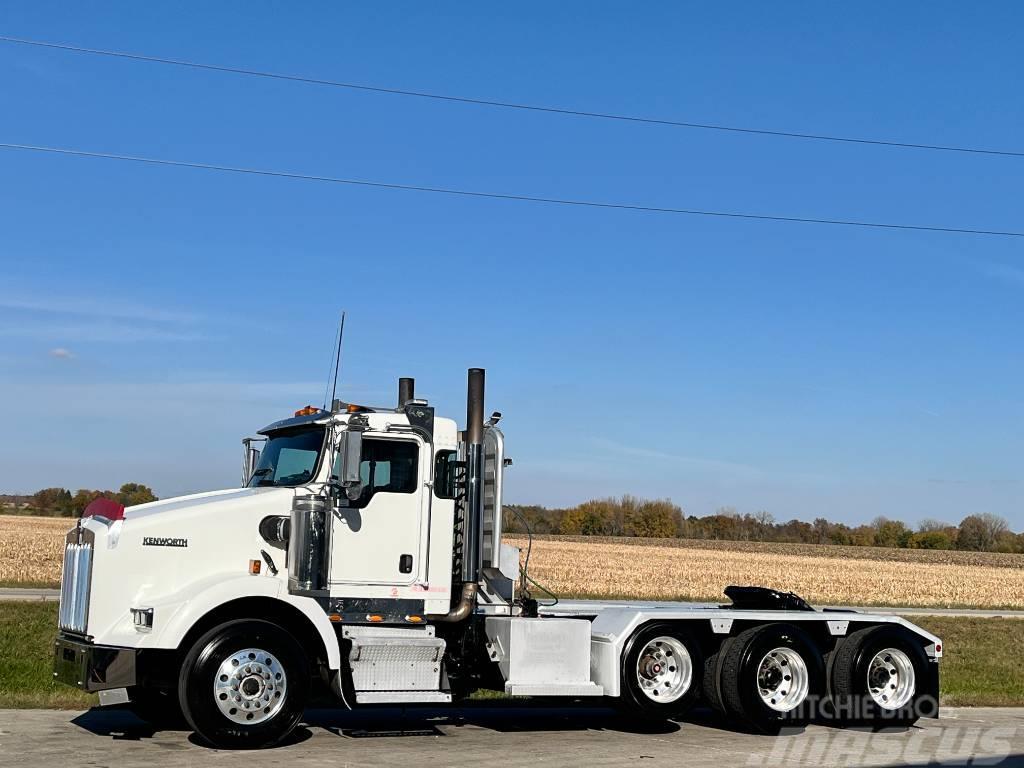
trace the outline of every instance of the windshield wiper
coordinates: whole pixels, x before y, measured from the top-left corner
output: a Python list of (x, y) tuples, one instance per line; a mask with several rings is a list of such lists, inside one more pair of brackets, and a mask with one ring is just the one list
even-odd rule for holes
[(300, 484), (307, 481), (312, 477), (312, 473), (308, 470), (302, 470), (302, 471), (294, 474), (278, 478), (278, 482), (283, 485), (293, 485)]
[(276, 486), (278, 484), (272, 479), (261, 479), (266, 475), (274, 473), (274, 467), (264, 467), (254, 470), (250, 478), (250, 484), (252, 484), (254, 480), (256, 487)]

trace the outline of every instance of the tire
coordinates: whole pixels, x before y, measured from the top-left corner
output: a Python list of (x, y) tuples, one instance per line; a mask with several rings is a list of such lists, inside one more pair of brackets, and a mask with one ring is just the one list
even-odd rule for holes
[(225, 748), (257, 748), (270, 746), (284, 739), (295, 727), (302, 716), (310, 689), (310, 672), (305, 653), (294, 637), (275, 624), (258, 620), (238, 620), (219, 625), (198, 639), (186, 656), (178, 686), (178, 698), (187, 721), (199, 736), (213, 746)]
[(177, 691), (164, 688), (143, 688), (137, 687), (130, 690), (128, 709), (139, 718), (147, 722), (157, 730), (180, 730), (188, 727), (177, 696)]
[(756, 731), (772, 733), (785, 726), (802, 725), (811, 719), (814, 707), (821, 701), (826, 690), (824, 665), (821, 654), (813, 642), (798, 628), (785, 624), (769, 624), (748, 629), (737, 636), (721, 651), (719, 681), (721, 699), (727, 715)]
[(624, 652), (621, 668), (621, 704), (631, 714), (662, 719), (674, 719), (683, 716), (693, 705), (699, 696), (704, 662), (699, 643), (685, 629), (673, 624), (659, 623), (643, 627), (632, 636)]
[(714, 713), (723, 718), (728, 716), (721, 696), (720, 681), (721, 660), (734, 639), (727, 636), (717, 650), (705, 659), (702, 687), (703, 700), (710, 706)]
[(928, 674), (928, 659), (919, 641), (900, 626), (880, 625), (859, 630), (843, 639), (832, 654), (830, 672), (830, 696), (835, 717), (843, 722), (876, 727), (906, 727), (914, 724), (928, 705), (937, 705), (922, 690)]

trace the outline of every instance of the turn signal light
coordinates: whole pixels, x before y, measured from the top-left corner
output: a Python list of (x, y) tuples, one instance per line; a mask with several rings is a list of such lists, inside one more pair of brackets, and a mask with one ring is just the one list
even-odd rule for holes
[(343, 622), (343, 617), (339, 614), (335, 613), (328, 616), (329, 620), (334, 623)]
[(409, 615), (405, 617), (405, 621), (412, 623), (423, 623), (423, 617), (416, 615)]
[(256, 575), (260, 574), (261, 570), (261, 564), (262, 564), (260, 560), (249, 560), (249, 571), (251, 575)]
[(383, 616), (379, 615), (367, 615), (367, 621), (373, 623), (379, 623), (384, 621)]
[(320, 409), (311, 405), (307, 405), (307, 406), (295, 411), (293, 416), (298, 417), (312, 415), (320, 411)]

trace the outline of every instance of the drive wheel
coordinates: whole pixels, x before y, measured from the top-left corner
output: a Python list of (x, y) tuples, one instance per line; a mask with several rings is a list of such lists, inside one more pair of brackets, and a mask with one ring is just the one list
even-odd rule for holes
[(309, 668), (302, 649), (293, 637), (275, 624), (256, 620), (240, 620), (226, 623), (208, 632), (197, 640), (185, 659), (178, 689), (178, 697), (188, 723), (205, 740), (216, 747), (235, 748), (256, 748), (270, 746), (285, 738), (298, 723), (303, 713), (309, 690)]
[(819, 651), (805, 634), (794, 626), (783, 624), (772, 624), (748, 629), (736, 637), (723, 652), (719, 681), (721, 696), (727, 714), (760, 731), (773, 732), (786, 725), (801, 725), (811, 718), (813, 705), (818, 704), (825, 689), (824, 665)]
[(845, 722), (883, 727), (904, 727), (916, 723), (924, 709), (932, 705), (920, 692), (921, 685), (926, 678), (928, 660), (920, 643), (900, 627), (883, 625), (858, 630), (842, 640), (833, 655), (831, 673), (831, 697), (836, 715)]
[(632, 637), (624, 654), (621, 670), (621, 702), (631, 713), (667, 719), (678, 718), (688, 711), (698, 696), (704, 661), (698, 643), (682, 628), (669, 624), (655, 624), (643, 628)]

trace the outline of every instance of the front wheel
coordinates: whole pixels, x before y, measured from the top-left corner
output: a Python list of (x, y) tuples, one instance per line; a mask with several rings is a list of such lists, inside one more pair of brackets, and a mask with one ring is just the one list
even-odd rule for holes
[(297, 725), (303, 713), (309, 690), (310, 675), (304, 652), (291, 635), (273, 623), (257, 620), (239, 620), (226, 623), (211, 630), (198, 639), (186, 657), (178, 687), (178, 697), (188, 723), (206, 741), (217, 747), (236, 748), (257, 748), (270, 746), (284, 739)]

